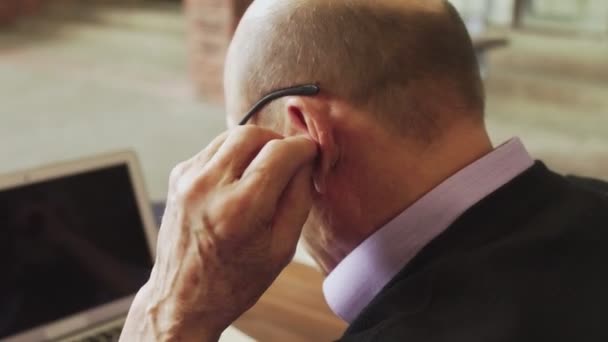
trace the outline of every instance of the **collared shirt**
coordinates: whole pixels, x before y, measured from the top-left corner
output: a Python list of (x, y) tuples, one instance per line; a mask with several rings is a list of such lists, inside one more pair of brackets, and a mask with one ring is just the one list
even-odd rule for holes
[(518, 138), (514, 138), (461, 170), (444, 181), (417, 201), (364, 241), (342, 260), (323, 282), (323, 290), (326, 300), (333, 312), (349, 323), (353, 321), (391, 279), (410, 261), (419, 253), (421, 249), (446, 229), (468, 209), (532, 166), (534, 161)]

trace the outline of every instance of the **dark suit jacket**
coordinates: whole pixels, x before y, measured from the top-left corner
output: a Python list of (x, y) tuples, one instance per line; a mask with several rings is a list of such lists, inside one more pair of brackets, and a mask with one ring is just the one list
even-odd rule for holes
[(565, 178), (550, 171), (538, 161), (534, 166), (471, 208), (444, 232), (423, 249), (376, 297), (349, 327), (341, 341), (467, 342), (488, 341), (608, 341), (608, 184), (598, 181), (571, 177)]

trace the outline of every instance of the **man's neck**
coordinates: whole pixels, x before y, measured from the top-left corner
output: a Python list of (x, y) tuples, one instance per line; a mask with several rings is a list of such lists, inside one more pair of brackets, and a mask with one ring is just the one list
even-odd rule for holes
[(305, 240), (313, 240), (308, 245), (310, 252), (325, 272), (329, 273), (339, 262), (362, 242), (381, 228), (388, 222), (446, 179), (492, 150), (490, 139), (483, 127), (462, 124), (447, 131), (441, 139), (423, 147), (419, 145), (406, 142), (400, 142), (391, 137), (376, 140), (360, 139), (357, 148), (352, 150), (359, 152), (351, 159), (345, 158), (340, 170), (336, 170), (336, 181), (332, 181), (334, 187), (321, 202), (325, 215), (318, 215), (321, 231), (314, 234), (323, 234), (323, 241), (315, 245), (314, 239), (308, 239), (305, 235)]

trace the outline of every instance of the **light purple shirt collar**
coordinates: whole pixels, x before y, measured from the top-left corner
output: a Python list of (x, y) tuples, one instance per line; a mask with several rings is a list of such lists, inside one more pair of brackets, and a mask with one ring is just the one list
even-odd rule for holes
[(323, 290), (326, 300), (333, 312), (349, 323), (353, 321), (391, 279), (426, 245), (446, 229), (469, 208), (532, 166), (534, 162), (519, 139), (513, 138), (486, 155), (469, 165), (441, 183), (364, 241), (342, 260), (332, 272), (328, 275), (323, 284)]

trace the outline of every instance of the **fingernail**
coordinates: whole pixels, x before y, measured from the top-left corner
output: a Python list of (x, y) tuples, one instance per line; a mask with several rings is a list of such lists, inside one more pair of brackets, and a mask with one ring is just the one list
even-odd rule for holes
[(317, 178), (318, 177), (313, 177), (313, 184), (316, 191), (320, 194), (324, 193), (323, 192), (323, 187), (321, 183)]

